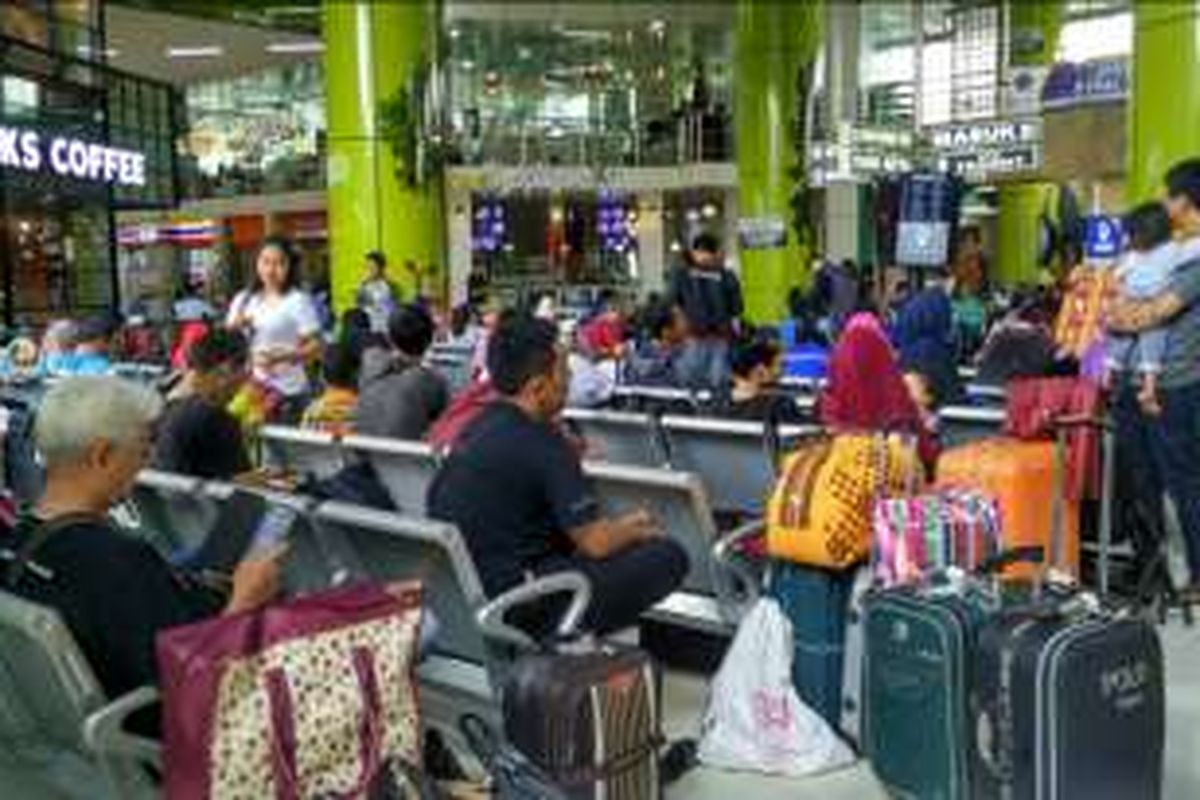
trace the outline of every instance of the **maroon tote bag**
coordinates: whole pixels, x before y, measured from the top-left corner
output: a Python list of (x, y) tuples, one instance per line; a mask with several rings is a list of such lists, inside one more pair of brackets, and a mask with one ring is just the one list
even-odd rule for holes
[(413, 669), (419, 633), (422, 595), (415, 583), (389, 588), (365, 583), (310, 595), (254, 611), (221, 617), (161, 632), (156, 643), (162, 689), (166, 797), (172, 800), (358, 800), (389, 795), (420, 762), (421, 742)]

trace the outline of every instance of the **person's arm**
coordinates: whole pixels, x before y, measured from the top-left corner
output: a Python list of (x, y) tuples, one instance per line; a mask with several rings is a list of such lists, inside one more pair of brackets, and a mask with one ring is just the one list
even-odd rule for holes
[(1120, 296), (1110, 309), (1108, 324), (1111, 329), (1119, 333), (1138, 333), (1165, 325), (1187, 308), (1200, 300), (1200, 259), (1175, 266), (1169, 283), (1164, 291), (1147, 300), (1135, 300)]
[(661, 529), (648, 511), (639, 509), (614, 518), (602, 518), (575, 528), (567, 533), (580, 552), (590, 559), (601, 560), (616, 554), (636, 544), (661, 535)]
[(564, 531), (581, 554), (590, 559), (603, 559), (658, 534), (659, 530), (652, 517), (643, 509), (613, 518), (600, 517), (599, 505), (583, 472), (578, 459), (564, 437), (557, 435), (529, 455), (529, 463), (540, 472), (546, 487), (548, 501), (559, 530)]
[(742, 316), (744, 312), (744, 307), (742, 294), (739, 280), (736, 274), (732, 270), (726, 269), (725, 276), (727, 299), (729, 309), (732, 320), (739, 320)]
[(1118, 299), (1110, 310), (1108, 324), (1112, 330), (1119, 333), (1134, 334), (1163, 326), (1188, 306), (1185, 300), (1169, 288), (1155, 297), (1143, 300), (1135, 300), (1122, 297)]

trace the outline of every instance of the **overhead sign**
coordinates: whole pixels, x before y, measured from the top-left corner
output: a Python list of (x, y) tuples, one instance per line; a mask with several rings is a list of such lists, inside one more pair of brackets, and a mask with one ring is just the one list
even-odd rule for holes
[(1085, 220), (1085, 229), (1084, 244), (1085, 256), (1090, 259), (1111, 259), (1116, 257), (1121, 251), (1123, 243), (1123, 235), (1121, 223), (1118, 218), (1101, 215), (1090, 215)]
[(740, 218), (738, 224), (739, 241), (741, 249), (775, 249), (783, 247), (786, 243), (787, 237), (787, 227), (784, 218), (771, 216)]
[(937, 154), (939, 170), (969, 177), (976, 177), (1034, 170), (1041, 164), (1042, 129), (1040, 119), (1030, 119), (985, 121), (976, 123), (961, 123), (942, 126), (931, 130), (932, 143)]
[(49, 172), (64, 177), (119, 186), (141, 187), (145, 185), (145, 157), (143, 153), (66, 136), (48, 137), (33, 129), (0, 125), (0, 167), (33, 172)]
[(1042, 95), (1042, 106), (1047, 109), (1055, 109), (1087, 104), (1123, 101), (1127, 97), (1129, 88), (1129, 71), (1128, 60), (1124, 58), (1112, 58), (1079, 63), (1063, 62), (1053, 66), (1043, 86)]

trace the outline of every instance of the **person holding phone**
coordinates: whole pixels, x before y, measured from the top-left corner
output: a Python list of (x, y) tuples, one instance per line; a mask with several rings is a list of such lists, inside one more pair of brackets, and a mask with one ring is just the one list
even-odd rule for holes
[[(62, 379), (42, 399), (34, 434), (46, 468), (45, 488), (35, 507), (22, 517), (0, 555), (1, 588), (57, 610), (77, 641), (108, 697), (113, 698), (156, 681), (155, 638), (160, 631), (215, 615), (252, 610), (270, 601), (279, 589), (281, 547), (258, 551), (234, 567), (229, 594), (217, 593), (173, 568), (149, 543), (119, 532), (108, 519), (109, 510), (128, 495), (152, 448), (154, 426), (163, 404), (151, 389), (111, 376), (81, 376)], [(143, 718), (138, 728), (154, 728), (154, 722)]]
[(231, 304), (226, 321), (227, 327), (240, 331), (250, 339), (254, 379), (263, 386), (283, 397), (274, 421), (297, 422), (304, 411), (311, 391), (306, 368), (319, 357), (321, 325), (319, 316), (309, 295), (300, 288), (300, 268), (291, 245), (286, 239), (271, 236), (260, 247), (256, 261), (255, 279), (250, 288), (238, 294)]

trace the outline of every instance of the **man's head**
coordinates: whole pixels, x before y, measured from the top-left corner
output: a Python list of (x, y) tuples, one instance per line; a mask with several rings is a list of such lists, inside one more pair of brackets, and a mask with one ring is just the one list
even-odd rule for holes
[(135, 383), (108, 376), (78, 376), (66, 378), (52, 388), (43, 399), (35, 425), (35, 439), (46, 467), (48, 492), (75, 496), (82, 506), (102, 512), (128, 493), (151, 452), (154, 422), (161, 410), (161, 400), (152, 390)]
[(732, 357), (732, 370), (735, 382), (745, 387), (759, 389), (769, 386), (778, 379), (779, 373), (780, 350), (775, 342), (759, 338), (755, 338), (738, 344), (734, 349)]
[(1156, 200), (1137, 206), (1125, 215), (1122, 221), (1123, 226), (1130, 236), (1130, 245), (1133, 250), (1141, 252), (1149, 251), (1169, 241), (1171, 237), (1171, 219), (1164, 204)]
[(374, 280), (382, 279), (386, 271), (386, 258), (382, 252), (378, 251), (371, 251), (366, 254), (365, 259), (367, 280)]
[(74, 348), (76, 353), (98, 354), (107, 355), (111, 345), (114, 329), (113, 321), (100, 317), (95, 317), (80, 321), (75, 325), (74, 334)]
[(221, 328), (213, 328), (188, 348), (186, 356), (191, 387), (194, 391), (219, 406), (227, 405), (245, 381), (249, 350), (247, 341), (239, 332)]
[(388, 326), (389, 337), (394, 347), (404, 355), (414, 358), (421, 358), (432, 343), (434, 332), (434, 323), (428, 311), (422, 306), (415, 304), (407, 304), (400, 307), (390, 315)]
[(723, 265), (723, 256), (719, 242), (715, 235), (705, 232), (697, 235), (693, 240), (691, 251), (692, 262), (698, 267), (711, 268), (717, 268)]
[(507, 311), (502, 314), (489, 338), (487, 357), (487, 366), (493, 384), (497, 390), (517, 403), (533, 417), (545, 420), (553, 418), (565, 405), (569, 380), (566, 355), (558, 343), (558, 333), (554, 324), (521, 312)]
[(1184, 227), (1194, 227), (1200, 219), (1200, 159), (1189, 159), (1177, 163), (1166, 173), (1165, 180), (1167, 197), (1166, 206), (1173, 226), (1177, 229)]
[(659, 301), (648, 308), (646, 314), (646, 323), (652, 340), (667, 346), (675, 346), (682, 343), (687, 337), (687, 320), (682, 310), (679, 306), (663, 301)]
[(349, 342), (344, 341), (325, 346), (322, 355), (322, 374), (327, 385), (333, 387), (344, 389), (356, 389), (358, 385), (359, 367), (359, 359), (355, 350)]

